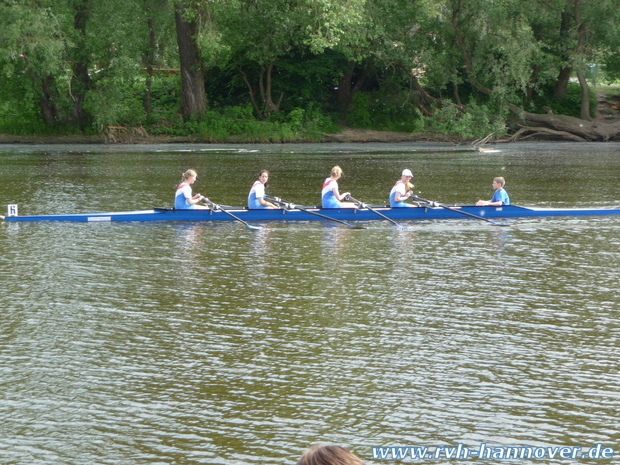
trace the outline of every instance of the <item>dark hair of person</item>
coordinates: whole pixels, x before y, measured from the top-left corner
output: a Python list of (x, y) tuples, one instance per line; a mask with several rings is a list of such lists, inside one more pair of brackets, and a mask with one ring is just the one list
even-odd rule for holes
[[(258, 177), (259, 179), (261, 175), (265, 173), (266, 174), (269, 176), (269, 174), (270, 174), (268, 170), (262, 170), (258, 172)], [(265, 186), (266, 188), (269, 181), (266, 184), (265, 182)]]

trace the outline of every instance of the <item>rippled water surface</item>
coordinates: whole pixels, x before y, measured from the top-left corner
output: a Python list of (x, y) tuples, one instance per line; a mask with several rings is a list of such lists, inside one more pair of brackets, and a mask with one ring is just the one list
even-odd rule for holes
[[(610, 446), (619, 454), (620, 326), (619, 316), (620, 218), (610, 217), (512, 219), (507, 229), (470, 219), (411, 223), (411, 232), (381, 221), (367, 223), (364, 231), (322, 222), (265, 223), (259, 232), (237, 224), (134, 223), (130, 224), (0, 223), (0, 307), (0, 464), (293, 464), (310, 444), (345, 444), (367, 463), (396, 463), (372, 460), (372, 446), (476, 446), (483, 442), (496, 446)], [(453, 146), (401, 144), (397, 145), (170, 146), (0, 146), (0, 208), (18, 202), (21, 214), (109, 211), (169, 206), (181, 172), (190, 166), (200, 173), (194, 189), (222, 204), (243, 205), (257, 169), (271, 169), (270, 193), (306, 205), (318, 204), (320, 185), (334, 163), (344, 167), (341, 188), (364, 201), (382, 204), (402, 168), (412, 168), (420, 196), (446, 203), (465, 203), (492, 196), (491, 178), (503, 174), (513, 203), (528, 206), (618, 206), (620, 202), (620, 144), (525, 144), (500, 146), (498, 152), (481, 154)]]

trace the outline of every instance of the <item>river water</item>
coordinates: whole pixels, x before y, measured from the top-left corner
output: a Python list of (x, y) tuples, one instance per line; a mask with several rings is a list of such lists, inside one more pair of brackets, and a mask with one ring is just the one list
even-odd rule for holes
[[(294, 464), (307, 447), (316, 443), (345, 445), (367, 463), (414, 463), (373, 459), (372, 447), (445, 446), (488, 447), (612, 447), (620, 455), (620, 322), (619, 317), (620, 217), (512, 219), (506, 229), (471, 219), (409, 223), (414, 230), (406, 231), (380, 220), (359, 231), (323, 222), (269, 223), (254, 232), (239, 224), (140, 224), (0, 223), (0, 464)], [(492, 177), (504, 175), (512, 202), (519, 205), (617, 207), (620, 203), (620, 144), (534, 144), (499, 145), (496, 152), (482, 153), (442, 144), (70, 146), (0, 146), (0, 208), (17, 203), (21, 214), (116, 211), (169, 206), (183, 170), (194, 167), (200, 175), (193, 189), (221, 204), (242, 205), (259, 168), (272, 170), (268, 193), (305, 205), (319, 204), (320, 185), (335, 163), (344, 168), (341, 189), (368, 203), (384, 203), (402, 168), (411, 168), (420, 196), (444, 203), (467, 203), (492, 196)], [(444, 459), (426, 463), (478, 463)], [(583, 458), (561, 463), (592, 463)], [(537, 463), (560, 463), (548, 458)]]

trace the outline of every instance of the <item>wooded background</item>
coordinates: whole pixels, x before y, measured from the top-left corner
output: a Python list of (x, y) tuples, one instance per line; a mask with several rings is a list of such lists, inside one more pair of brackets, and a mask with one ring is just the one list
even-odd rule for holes
[(51, 0), (0, 0), (0, 131), (29, 133), (74, 131), (105, 132), (114, 127), (140, 128), (151, 133), (169, 133), (246, 134), (267, 123), (286, 127), (292, 140), (297, 133), (328, 130), (338, 122), (355, 127), (409, 131), (434, 130), (474, 138), (489, 134), (520, 133), (552, 133), (573, 140), (614, 140), (619, 136), (620, 124), (593, 121), (591, 87), (602, 79), (620, 79), (620, 8), (617, 0)]

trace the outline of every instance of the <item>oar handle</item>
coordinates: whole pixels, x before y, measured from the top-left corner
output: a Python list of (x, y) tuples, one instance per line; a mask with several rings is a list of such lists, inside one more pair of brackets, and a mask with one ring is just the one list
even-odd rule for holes
[(437, 202), (424, 199), (419, 197), (412, 194), (410, 197), (410, 198), (427, 204), (431, 206), (432, 207), (444, 207)]
[(347, 222), (334, 218), (330, 217), (303, 207), (297, 206), (290, 202), (288, 202), (276, 197), (265, 196), (266, 199), (282, 205), (288, 209), (296, 209), (304, 212), (308, 214), (320, 217), (324, 219), (334, 221), (353, 229), (365, 229), (365, 227), (351, 224)]
[(363, 208), (367, 208), (367, 206), (365, 203), (358, 200), (354, 198), (350, 195), (345, 196), (345, 200), (348, 200), (353, 202), (359, 206)]
[(280, 199), (282, 198), (269, 196), (264, 196), (264, 198), (268, 201), (270, 201), (283, 206), (288, 209), (292, 209), (296, 208), (296, 205), (290, 202)]
[(438, 207), (452, 211), (463, 215), (484, 221), (496, 226), (510, 226), (509, 224), (503, 223), (499, 223), (483, 217), (477, 215), (444, 205), (414, 196), (413, 197), (414, 199), (419, 200), (425, 202), (434, 207)]
[(215, 203), (209, 199), (205, 197), (202, 197), (201, 200), (210, 207), (214, 210), (219, 210), (223, 211), (225, 210), (225, 206)]
[(364, 203), (354, 198), (350, 194), (344, 199), (353, 201), (356, 204), (361, 208), (365, 208), (374, 213), (393, 224), (401, 229), (410, 229), (408, 226), (402, 225), (378, 211)]
[(216, 210), (225, 211), (225, 210), (222, 206), (218, 204), (213, 202), (207, 198), (202, 197), (204, 198), (200, 199), (208, 206), (213, 210)]

